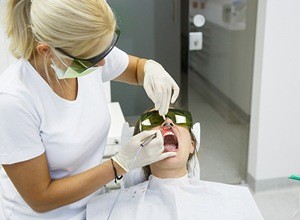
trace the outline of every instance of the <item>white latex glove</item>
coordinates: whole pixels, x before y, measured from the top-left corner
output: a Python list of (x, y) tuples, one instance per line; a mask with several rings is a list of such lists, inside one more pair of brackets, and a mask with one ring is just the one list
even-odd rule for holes
[[(163, 138), (161, 132), (156, 130), (149, 131), (144, 131), (134, 136), (128, 141), (126, 145), (122, 146), (120, 150), (116, 155), (111, 158), (127, 172), (130, 170), (142, 167), (166, 158), (169, 157), (174, 156), (178, 153), (174, 152), (167, 152), (163, 153), (164, 149), (163, 142)], [(142, 148), (136, 158), (135, 162), (133, 163), (136, 154), (142, 143), (145, 139), (151, 135), (155, 134), (156, 132), (156, 137), (148, 144)]]
[[(170, 103), (174, 103), (179, 95), (179, 90), (180, 90), (178, 86), (174, 80), (165, 70), (160, 64), (152, 60), (147, 60), (144, 67), (144, 72), (145, 72), (143, 85), (146, 92), (149, 98), (154, 102), (155, 106), (155, 110), (158, 110), (159, 114), (162, 116), (166, 115), (168, 111)], [(173, 96), (172, 94), (173, 91)]]

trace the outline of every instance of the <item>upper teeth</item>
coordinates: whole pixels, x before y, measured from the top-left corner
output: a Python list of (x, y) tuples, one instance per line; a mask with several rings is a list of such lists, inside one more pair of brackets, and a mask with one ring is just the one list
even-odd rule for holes
[(174, 137), (174, 133), (173, 133), (169, 131), (165, 133), (164, 132), (164, 137), (168, 135), (173, 135)]

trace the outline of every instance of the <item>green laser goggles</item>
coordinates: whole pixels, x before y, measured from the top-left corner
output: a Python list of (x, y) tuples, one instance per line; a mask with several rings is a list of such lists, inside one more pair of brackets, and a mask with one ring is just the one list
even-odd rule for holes
[[(190, 130), (191, 129), (193, 124), (192, 119), (191, 113), (188, 111), (180, 109), (169, 109), (168, 113), (165, 116), (169, 118), (173, 121), (173, 123), (177, 125), (186, 127)], [(159, 115), (158, 111), (151, 111), (141, 115), (140, 119), (140, 123), (139, 125), (140, 131), (149, 130), (150, 130), (155, 127), (159, 126), (165, 121), (162, 116)]]
[(67, 53), (60, 48), (54, 48), (63, 54), (73, 59), (73, 60), (70, 66), (75, 72), (80, 73), (81, 73), (90, 68), (94, 66), (102, 60), (109, 54), (116, 44), (119, 38), (121, 31), (118, 29), (116, 29), (114, 34), (113, 39), (109, 47), (107, 47), (105, 51), (104, 51), (100, 54), (92, 58), (88, 59), (83, 59), (77, 58)]

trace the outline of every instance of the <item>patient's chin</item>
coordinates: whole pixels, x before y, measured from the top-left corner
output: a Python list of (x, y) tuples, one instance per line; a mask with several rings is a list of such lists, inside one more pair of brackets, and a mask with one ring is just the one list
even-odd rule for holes
[(186, 166), (186, 160), (182, 158), (177, 154), (178, 155), (169, 157), (157, 162), (159, 166), (168, 168), (169, 169), (173, 169), (171, 168), (177, 169), (177, 168), (182, 166)]

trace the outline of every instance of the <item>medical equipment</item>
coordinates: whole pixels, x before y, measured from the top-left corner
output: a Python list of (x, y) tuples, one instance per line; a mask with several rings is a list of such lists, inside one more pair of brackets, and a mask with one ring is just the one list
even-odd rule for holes
[(144, 140), (141, 144), (140, 147), (143, 147), (150, 143), (152, 139), (153, 140), (155, 137), (156, 139), (156, 133), (152, 135), (151, 135)]
[[(147, 145), (155, 138), (156, 138), (156, 133), (153, 134), (144, 139), (137, 151), (134, 158), (133, 159), (129, 169), (130, 171), (132, 167), (133, 167), (137, 157), (138, 156), (141, 149)], [(122, 185), (120, 190), (117, 195), (117, 196), (109, 213), (107, 220), (109, 219), (115, 206), (118, 199), (121, 193), (124, 188), (124, 186)], [(124, 181), (125, 182), (127, 177), (125, 174)]]
[(300, 181), (300, 176), (298, 175), (292, 175), (288, 178), (291, 179)]

